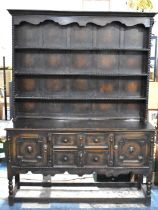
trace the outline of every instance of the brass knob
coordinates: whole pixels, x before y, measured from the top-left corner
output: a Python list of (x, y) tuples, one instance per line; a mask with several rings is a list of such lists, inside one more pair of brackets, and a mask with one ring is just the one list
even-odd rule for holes
[(138, 157), (139, 160), (142, 160), (143, 158), (142, 154), (141, 156), (140, 154)]
[(129, 147), (129, 152), (132, 153), (134, 152), (134, 147), (132, 146)]
[(64, 161), (67, 161), (68, 159), (67, 155), (66, 157), (65, 155), (63, 158)]
[(94, 161), (98, 161), (99, 159), (98, 155), (97, 157), (96, 155), (93, 159)]
[(63, 142), (66, 143), (68, 142), (68, 139), (64, 139)]
[(122, 156), (121, 154), (119, 157), (120, 160), (123, 160), (124, 158), (123, 154)]
[(100, 141), (96, 138), (95, 140), (94, 138), (94, 142), (97, 143)]
[(30, 153), (34, 150), (33, 149), (32, 146), (28, 146), (27, 148), (27, 152)]

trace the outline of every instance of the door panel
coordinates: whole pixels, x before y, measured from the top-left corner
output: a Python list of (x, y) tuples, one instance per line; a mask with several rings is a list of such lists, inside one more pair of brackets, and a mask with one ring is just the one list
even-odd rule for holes
[(115, 166), (130, 166), (128, 167), (142, 166), (147, 165), (148, 160), (147, 158), (149, 154), (150, 149), (150, 145), (148, 144), (148, 140), (147, 136), (141, 133), (127, 133), (123, 134), (119, 134), (115, 136), (115, 143), (114, 147), (115, 153), (114, 151), (115, 161)]
[(48, 146), (47, 144), (47, 140), (44, 136), (40, 136), (37, 134), (31, 134), (26, 133), (28, 134), (20, 134), (13, 137), (13, 150), (14, 156), (13, 154), (14, 162), (15, 164), (25, 166), (45, 166), (47, 163), (47, 150)]

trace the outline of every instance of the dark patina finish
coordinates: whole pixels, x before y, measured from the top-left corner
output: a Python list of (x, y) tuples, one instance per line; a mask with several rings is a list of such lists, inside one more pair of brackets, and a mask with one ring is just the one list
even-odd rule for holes
[[(44, 183), (26, 183), (20, 182), (20, 174), (30, 172), (48, 175), (53, 175), (66, 172), (81, 175), (94, 173), (108, 177), (115, 177), (127, 174), (135, 174), (138, 178), (133, 182), (129, 181), (125, 182), (114, 181), (103, 183), (98, 182), (73, 184), (77, 186), (122, 187), (136, 186), (141, 190), (143, 182), (143, 176), (146, 176), (146, 187), (144, 191), (144, 198), (101, 199), (97, 198), (92, 200), (88, 198), (80, 199), (44, 198), (39, 201), (82, 202), (110, 202), (115, 203), (143, 202), (150, 206), (151, 196), (151, 184), (154, 138), (154, 129), (147, 121), (148, 94), (149, 78), (151, 28), (152, 28), (154, 13), (84, 12), (31, 11), (23, 10), (9, 10), (13, 18), (13, 97), (14, 111), (13, 115), (14, 129), (7, 129), (7, 148), (9, 191), (9, 201), (10, 205), (15, 201), (36, 201), (36, 198), (19, 198), (15, 197), (16, 190), (23, 186), (29, 185), (33, 186), (42, 185)], [(71, 186), (72, 184), (60, 183), (52, 183), (48, 186)], [(15, 176), (15, 189), (12, 180)]]

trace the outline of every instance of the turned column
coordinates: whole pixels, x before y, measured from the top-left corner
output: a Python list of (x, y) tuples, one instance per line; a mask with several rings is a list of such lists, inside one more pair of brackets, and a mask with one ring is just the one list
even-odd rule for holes
[(12, 177), (8, 179), (8, 183), (9, 195), (8, 199), (9, 203), (9, 205), (13, 205), (13, 177)]

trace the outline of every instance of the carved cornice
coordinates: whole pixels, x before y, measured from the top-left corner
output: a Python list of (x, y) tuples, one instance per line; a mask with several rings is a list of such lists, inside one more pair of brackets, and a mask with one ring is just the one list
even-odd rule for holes
[(43, 15), (29, 15), (31, 16), (23, 15), (15, 15), (14, 18), (13, 24), (15, 25), (19, 25), (24, 22), (31, 23), (29, 24), (37, 25), (42, 23), (46, 21), (51, 21), (58, 24), (62, 26), (68, 25), (74, 23), (78, 24), (80, 26), (85, 26), (88, 24), (93, 24), (99, 26), (105, 26), (113, 22), (121, 22), (119, 23), (129, 27), (130, 26), (134, 26), (140, 24), (144, 25), (144, 27), (150, 27), (150, 18), (148, 17), (123, 17), (119, 17), (95, 16), (79, 16), (81, 17), (75, 16), (61, 16)]

